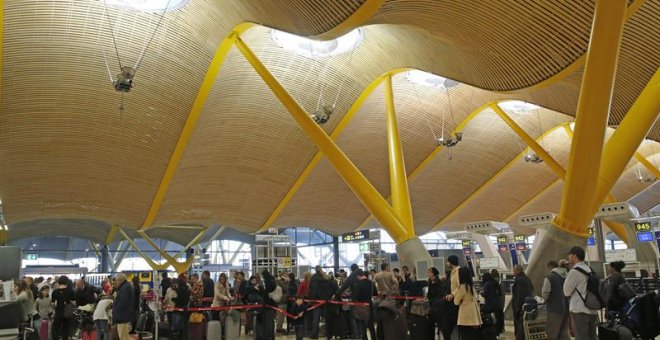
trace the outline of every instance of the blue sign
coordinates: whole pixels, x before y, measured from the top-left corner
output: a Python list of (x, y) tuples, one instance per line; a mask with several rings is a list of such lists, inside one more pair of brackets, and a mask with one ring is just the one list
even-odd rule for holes
[(517, 265), (518, 263), (518, 259), (517, 255), (516, 246), (514, 243), (510, 243), (509, 246), (511, 256), (512, 260), (512, 265)]
[(587, 245), (590, 246), (594, 246), (596, 245), (595, 240), (595, 238), (593, 237), (589, 237), (587, 240)]
[(637, 234), (637, 238), (638, 242), (651, 242), (654, 240), (654, 236), (652, 232), (648, 231), (646, 232), (638, 232)]

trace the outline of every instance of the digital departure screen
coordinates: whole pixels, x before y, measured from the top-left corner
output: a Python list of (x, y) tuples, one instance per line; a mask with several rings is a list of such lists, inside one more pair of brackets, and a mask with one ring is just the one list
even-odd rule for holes
[(649, 222), (639, 222), (635, 223), (635, 230), (636, 232), (640, 232), (651, 231), (651, 223)]
[(508, 242), (507, 236), (505, 235), (501, 235), (497, 237), (497, 243), (500, 244), (507, 244)]
[(353, 242), (358, 241), (369, 240), (369, 230), (362, 230), (358, 231), (347, 233), (341, 235), (341, 241), (344, 242)]
[(640, 242), (651, 242), (654, 240), (653, 233), (649, 231), (644, 231), (646, 232), (638, 232), (637, 235), (637, 241)]

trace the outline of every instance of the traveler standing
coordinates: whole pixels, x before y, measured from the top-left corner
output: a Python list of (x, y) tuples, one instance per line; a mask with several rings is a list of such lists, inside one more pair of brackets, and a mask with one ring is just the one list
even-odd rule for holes
[(480, 339), (481, 335), (480, 331), (481, 321), (479, 305), (475, 297), (474, 289), (473, 285), (472, 274), (469, 268), (464, 267), (459, 269), (458, 273), (460, 286), (455, 293), (453, 301), (455, 305), (459, 306), (458, 317), (457, 324), (459, 328), (459, 335), (461, 340), (466, 339)]
[(138, 275), (134, 275), (132, 278), (133, 298), (133, 304), (135, 311), (135, 318), (131, 322), (131, 329), (130, 334), (135, 334), (136, 332), (137, 317), (139, 314), (140, 305), (141, 297), (141, 287)]
[(34, 301), (35, 301), (30, 288), (25, 281), (16, 281), (13, 288), (14, 292), (16, 296), (16, 301), (21, 304), (22, 308), (21, 322), (26, 322), (31, 321), (31, 319), (36, 313)]
[(451, 340), (451, 336), (457, 326), (458, 314), (458, 309), (453, 301), (456, 294), (460, 286), (459, 273), (460, 268), (458, 264), (458, 257), (455, 255), (449, 255), (446, 265), (449, 270), (450, 293), (443, 298), (446, 302), (444, 305), (444, 321), (441, 325), (444, 340)]
[(352, 295), (353, 302), (368, 303), (368, 306), (354, 306), (353, 311), (354, 317), (356, 318), (358, 338), (359, 337), (364, 340), (367, 340), (367, 329), (368, 329), (372, 339), (376, 339), (376, 331), (374, 327), (372, 305), (372, 300), (374, 293), (374, 284), (361, 269), (357, 269), (357, 281), (354, 285), (354, 291)]
[(204, 293), (204, 286), (197, 273), (194, 273), (191, 278), (191, 298), (190, 305), (196, 307), (202, 307), (202, 301)]
[[(287, 288), (288, 296), (293, 297), (297, 295), (298, 289), (298, 284), (295, 273), (291, 272), (287, 274), (289, 279)], [(287, 317), (287, 335), (292, 327), (290, 326), (296, 326), (296, 327), (300, 324), (304, 325), (304, 318), (300, 318), (294, 319)], [(291, 314), (298, 315), (289, 310), (294, 307), (294, 301), (289, 300), (287, 304), (287, 310)], [(303, 328), (303, 334), (304, 332), (304, 326)], [(294, 328), (294, 332), (297, 330)]]
[(623, 296), (621, 291), (622, 285), (626, 285), (626, 281), (621, 271), (626, 266), (625, 262), (621, 261), (614, 261), (609, 264), (608, 275), (607, 279), (608, 281), (609, 287), (611, 287), (611, 293), (607, 308), (609, 316), (610, 312), (622, 313), (627, 299)]
[(501, 293), (498, 300), (498, 303), (494, 312), (494, 314), (496, 321), (496, 329), (498, 334), (502, 334), (505, 330), (504, 323), (504, 311), (505, 299), (504, 288), (502, 287), (500, 275), (498, 269), (492, 269), (490, 273), (493, 279), (498, 286)]
[(113, 304), (112, 316), (113, 324), (117, 325), (117, 329), (119, 336), (119, 340), (129, 340), (129, 333), (131, 329), (131, 323), (136, 317), (134, 303), (134, 292), (133, 285), (127, 281), (127, 276), (123, 273), (118, 273), (115, 279), (117, 283), (116, 294)]
[(569, 325), (569, 319), (568, 302), (563, 292), (563, 285), (566, 277), (569, 264), (567, 260), (561, 260), (559, 264), (555, 261), (548, 262), (547, 267), (549, 271), (544, 280), (542, 291), (542, 297), (545, 301), (547, 309), (546, 327), (547, 331), (548, 339), (553, 340), (570, 340), (568, 329)]
[[(317, 265), (315, 268), (315, 273), (311, 277), (309, 284), (309, 298), (312, 300), (324, 300), (323, 295), (323, 290), (327, 287), (325, 284), (326, 279), (323, 271), (321, 266)], [(322, 312), (325, 312), (325, 308), (315, 308), (312, 312), (312, 326), (311, 339), (318, 339), (320, 319)]]
[(593, 340), (597, 339), (598, 310), (589, 309), (585, 304), (585, 300), (581, 297), (587, 298), (587, 288), (588, 276), (582, 273), (579, 269), (587, 273), (592, 272), (591, 268), (584, 263), (585, 255), (584, 249), (578, 246), (574, 246), (569, 252), (568, 259), (573, 269), (569, 271), (565, 280), (563, 287), (563, 292), (566, 297), (570, 297), (569, 308), (572, 324), (576, 326), (574, 328), (576, 340)]
[[(210, 277), (210, 271), (206, 270), (202, 272), (201, 279), (204, 287), (203, 294), (203, 306), (207, 307), (211, 305), (214, 298), (214, 281)], [(225, 274), (225, 279), (227, 278)]]
[(427, 299), (429, 303), (430, 315), (430, 320), (433, 322), (434, 334), (436, 334), (435, 329), (437, 323), (438, 330), (441, 330), (442, 318), (444, 314), (443, 297), (450, 293), (447, 279), (442, 281), (439, 277), (439, 271), (434, 267), (428, 268), (428, 286)]
[[(289, 280), (287, 271), (279, 272), (279, 277), (275, 279), (276, 285), (280, 288), (282, 292), (282, 296), (280, 300), (276, 301), (278, 308), (285, 310), (287, 309), (287, 304), (289, 300), (288, 283)], [(285, 333), (284, 326), (285, 315), (282, 313), (276, 313), (276, 328), (277, 333)]]
[(63, 275), (58, 278), (57, 283), (57, 289), (54, 290), (52, 294), (51, 302), (55, 303), (55, 308), (54, 319), (52, 329), (53, 340), (68, 339), (70, 330), (69, 328), (73, 315), (73, 310), (75, 306), (74, 300), (75, 302), (74, 292), (70, 284), (68, 277)]
[(523, 306), (527, 297), (533, 297), (533, 286), (531, 281), (525, 274), (521, 265), (515, 265), (513, 268), (514, 281), (512, 291), (512, 308), (514, 320), (515, 340), (525, 340), (525, 333), (523, 327)]
[(96, 340), (110, 340), (109, 321), (109, 317), (108, 312), (111, 308), (112, 302), (113, 304), (112, 296), (103, 294), (100, 299), (96, 306), (95, 310), (93, 314), (93, 319), (96, 329)]
[(394, 275), (390, 270), (389, 264), (383, 263), (381, 266), (381, 271), (374, 276), (373, 280), (376, 285), (379, 295), (384, 296), (389, 296), (393, 295), (395, 296), (399, 294), (399, 285), (398, 281)]
[(255, 329), (256, 327), (256, 340), (274, 340), (275, 337), (274, 332), (275, 324), (274, 326), (275, 310), (269, 307), (275, 307), (278, 305), (271, 296), (271, 293), (275, 291), (277, 286), (273, 275), (265, 269), (262, 273), (262, 281), (264, 286), (262, 292), (262, 301), (264, 302), (264, 306), (257, 315)]
[(161, 277), (160, 290), (161, 290), (160, 294), (164, 297), (166, 294), (171, 285), (171, 280), (168, 276), (167, 272), (163, 272), (161, 273)]

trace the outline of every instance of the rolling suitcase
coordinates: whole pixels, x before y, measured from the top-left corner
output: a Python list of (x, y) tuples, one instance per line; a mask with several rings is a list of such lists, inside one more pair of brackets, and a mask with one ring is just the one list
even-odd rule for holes
[(240, 334), (240, 312), (236, 310), (230, 310), (222, 313), (226, 313), (225, 318), (224, 333), (224, 339), (229, 340), (238, 339)]
[(221, 321), (214, 320), (213, 321), (209, 321), (207, 324), (207, 340), (221, 340), (222, 338), (222, 326), (220, 322)]
[(624, 326), (616, 323), (602, 323), (598, 325), (598, 334), (599, 340), (632, 340), (633, 336), (630, 330)]
[(49, 333), (50, 323), (48, 319), (42, 319), (39, 331), (40, 340), (46, 340), (50, 339)]
[(411, 314), (409, 318), (410, 334), (411, 339), (420, 340), (435, 340), (435, 326), (433, 321), (427, 316), (423, 316)]

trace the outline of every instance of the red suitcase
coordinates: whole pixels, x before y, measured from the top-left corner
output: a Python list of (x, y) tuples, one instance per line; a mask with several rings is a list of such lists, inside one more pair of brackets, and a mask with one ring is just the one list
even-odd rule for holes
[(49, 320), (47, 319), (42, 319), (39, 331), (40, 340), (48, 340), (49, 338)]

